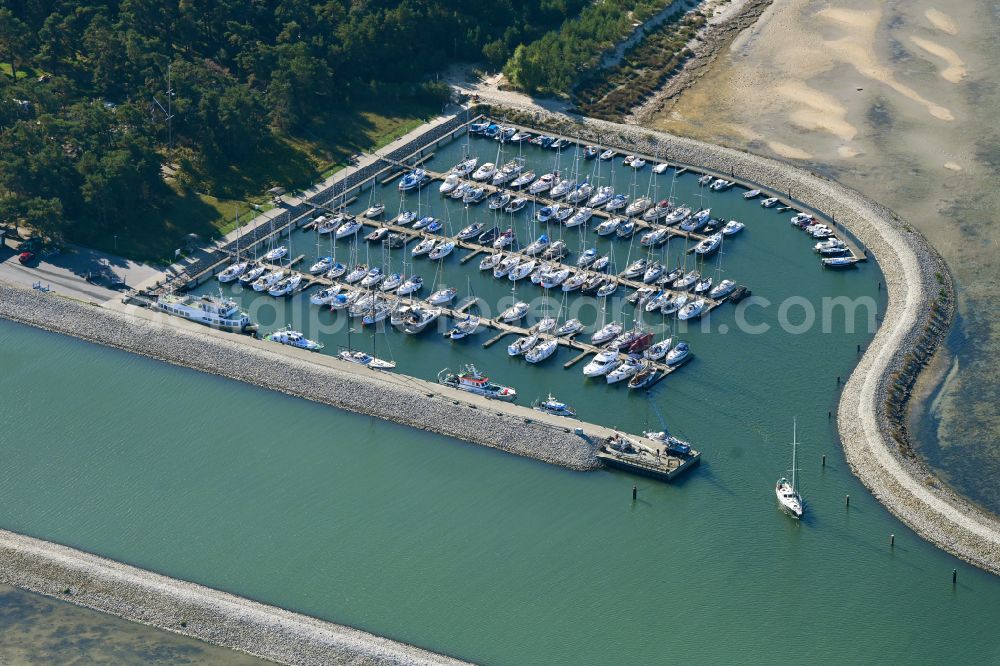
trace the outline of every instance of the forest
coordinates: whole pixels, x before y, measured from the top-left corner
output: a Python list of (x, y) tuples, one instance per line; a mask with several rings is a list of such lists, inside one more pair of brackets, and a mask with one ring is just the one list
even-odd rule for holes
[(182, 231), (182, 220), (164, 227), (162, 223), (189, 189), (241, 200), (292, 180), (317, 176), (307, 165), (297, 164), (297, 145), (312, 144), (353, 149), (346, 131), (361, 130), (382, 118), (439, 110), (449, 91), (431, 77), (451, 62), (482, 62), (497, 69), (510, 59), (520, 44), (533, 43), (581, 11), (585, 0), (495, 0), (487, 4), (446, 0), (160, 0), (0, 0), (0, 222), (23, 222), (52, 237), (84, 241), (116, 234), (135, 235)]

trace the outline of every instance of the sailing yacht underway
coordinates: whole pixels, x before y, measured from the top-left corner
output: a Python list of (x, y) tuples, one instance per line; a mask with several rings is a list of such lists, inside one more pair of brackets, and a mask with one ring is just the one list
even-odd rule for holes
[(803, 514), (803, 502), (796, 486), (796, 471), (797, 427), (793, 420), (793, 443), (791, 475), (791, 481), (784, 477), (778, 480), (775, 487), (775, 493), (780, 506), (786, 512), (795, 518), (801, 518)]

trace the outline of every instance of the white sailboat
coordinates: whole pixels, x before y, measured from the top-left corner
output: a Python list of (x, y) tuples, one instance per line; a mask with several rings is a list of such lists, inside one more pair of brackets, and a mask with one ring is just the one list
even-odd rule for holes
[(804, 512), (803, 501), (798, 491), (796, 484), (797, 424), (793, 419), (792, 466), (790, 470), (791, 476), (790, 482), (785, 476), (781, 478), (776, 482), (775, 493), (779, 504), (784, 511), (795, 518), (801, 518)]

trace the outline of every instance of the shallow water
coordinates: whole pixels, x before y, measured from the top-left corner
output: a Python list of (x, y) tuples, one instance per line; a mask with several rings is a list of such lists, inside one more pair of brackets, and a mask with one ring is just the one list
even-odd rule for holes
[[(0, 393), (17, 408), (0, 413), (0, 504), (5, 527), (467, 659), (490, 663), (662, 663), (665, 654), (678, 661), (763, 663), (785, 656), (790, 644), (803, 661), (829, 663), (872, 661), (983, 663), (1000, 659), (1000, 641), (990, 629), (1000, 618), (1000, 579), (978, 572), (919, 539), (886, 512), (849, 473), (827, 413), (836, 405), (836, 377), (848, 375), (869, 332), (845, 333), (842, 311), (826, 334), (818, 324), (797, 335), (781, 330), (776, 306), (750, 308), (747, 319), (774, 327), (766, 336), (739, 332), (733, 306), (722, 307), (704, 332), (698, 324), (684, 333), (698, 356), (645, 396), (590, 381), (559, 365), (569, 353), (536, 368), (472, 339), (452, 345), (430, 331), (418, 337), (379, 333), (380, 354), (390, 348), (402, 371), (431, 378), (440, 367), (471, 359), (520, 391), (523, 403), (550, 390), (579, 409), (582, 418), (635, 431), (661, 421), (704, 451), (703, 465), (672, 486), (610, 471), (579, 473), (0, 321)], [(822, 271), (804, 238), (775, 212), (762, 213), (732, 191), (710, 204), (750, 225), (723, 258), (728, 273), (777, 305), (789, 297), (866, 296), (883, 307), (875, 264), (845, 274)], [(798, 417), (800, 478), (809, 513), (795, 523), (776, 509), (771, 485), (789, 466), (792, 417)], [(301, 296), (281, 302), (277, 312), (308, 329), (312, 309)], [(293, 232), (296, 254), (316, 245), (309, 233)], [(477, 276), (472, 283), (477, 294), (506, 291)], [(347, 336), (315, 330), (331, 351)], [(460, 286), (466, 274), (452, 258), (445, 269)]]

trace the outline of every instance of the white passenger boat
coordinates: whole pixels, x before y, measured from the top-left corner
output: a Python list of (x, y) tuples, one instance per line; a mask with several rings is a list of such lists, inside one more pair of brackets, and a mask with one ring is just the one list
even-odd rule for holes
[[(416, 334), (421, 332), (441, 315), (441, 308), (427, 308), (416, 305), (407, 307), (402, 319), (401, 323), (397, 325), (407, 334)], [(392, 324), (396, 325), (395, 319)]]
[(503, 253), (494, 253), (485, 257), (480, 261), (479, 268), (482, 271), (494, 269), (500, 262), (503, 258)]
[[(504, 277), (509, 274), (511, 270), (515, 268), (521, 261), (519, 256), (512, 254), (498, 261), (493, 268), (493, 276), (498, 279)], [(500, 256), (498, 253), (493, 256)]]
[(159, 296), (152, 306), (154, 310), (216, 328), (229, 331), (242, 332), (252, 325), (249, 316), (240, 310), (236, 301), (230, 298), (223, 298), (220, 291), (219, 296), (182, 294), (170, 294)]
[(494, 186), (501, 186), (517, 178), (523, 170), (522, 164), (512, 160), (504, 165), (496, 171), (492, 177), (491, 182)]
[(384, 279), (383, 271), (378, 267), (371, 267), (369, 270), (360, 282), (361, 287), (372, 288)]

